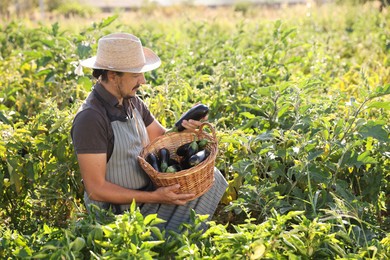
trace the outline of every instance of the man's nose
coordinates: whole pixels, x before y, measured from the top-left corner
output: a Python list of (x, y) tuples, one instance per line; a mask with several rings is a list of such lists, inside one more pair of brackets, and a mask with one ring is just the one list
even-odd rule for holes
[(142, 73), (139, 80), (139, 84), (145, 84), (146, 82), (146, 80), (144, 74)]

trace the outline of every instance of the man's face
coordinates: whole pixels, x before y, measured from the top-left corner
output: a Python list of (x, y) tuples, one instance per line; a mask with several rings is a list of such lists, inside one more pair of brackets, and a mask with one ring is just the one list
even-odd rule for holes
[(117, 76), (116, 81), (117, 79), (118, 88), (120, 95), (124, 98), (128, 98), (133, 97), (135, 96), (137, 91), (141, 84), (145, 84), (146, 82), (145, 78), (143, 73), (125, 73), (121, 76)]

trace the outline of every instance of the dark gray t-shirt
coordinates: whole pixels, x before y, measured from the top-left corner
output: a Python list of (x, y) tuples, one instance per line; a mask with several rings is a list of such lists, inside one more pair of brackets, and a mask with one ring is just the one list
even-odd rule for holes
[(111, 94), (100, 84), (96, 84), (91, 92), (77, 113), (74, 119), (71, 131), (71, 135), (73, 142), (74, 148), (77, 154), (96, 153), (107, 153), (109, 158), (112, 152), (114, 141), (114, 137), (111, 126), (111, 122), (118, 120), (123, 121), (128, 117), (132, 116), (131, 112), (134, 108), (138, 110), (141, 115), (146, 127), (154, 121), (154, 117), (150, 112), (145, 103), (137, 96), (123, 100), (123, 106), (119, 106), (117, 98)]

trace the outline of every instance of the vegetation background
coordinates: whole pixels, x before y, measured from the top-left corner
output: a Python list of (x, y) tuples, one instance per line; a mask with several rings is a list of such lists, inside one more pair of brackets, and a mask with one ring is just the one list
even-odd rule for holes
[[(18, 1), (14, 3), (2, 0), (0, 4), (1, 19), (0, 44), (0, 219), (0, 258), (5, 259), (145, 259), (388, 259), (390, 255), (390, 186), (389, 116), (390, 102), (390, 13), (387, 1), (336, 1), (321, 5), (312, 2), (306, 5), (270, 7), (254, 6), (247, 2), (216, 8), (194, 6), (189, 3), (161, 8), (151, 3), (129, 11), (118, 9), (109, 14), (77, 2), (47, 1), (43, 21), (38, 1)], [(115, 31), (130, 32), (140, 37), (145, 45), (156, 51), (164, 62), (159, 69), (146, 74), (148, 84), (138, 92), (161, 123), (168, 127), (196, 102), (203, 102), (211, 107), (209, 120), (216, 128), (219, 145), (219, 154), (216, 164), (229, 181), (229, 186), (208, 231), (203, 233), (198, 229), (205, 216), (192, 215), (192, 223), (183, 226), (183, 232), (166, 237), (165, 231), (156, 229), (157, 216), (143, 217), (134, 205), (128, 213), (98, 221), (94, 215), (86, 215), (83, 203), (83, 188), (69, 133), (74, 114), (93, 86), (90, 71), (81, 72), (78, 68), (79, 61), (94, 54), (100, 37)]]

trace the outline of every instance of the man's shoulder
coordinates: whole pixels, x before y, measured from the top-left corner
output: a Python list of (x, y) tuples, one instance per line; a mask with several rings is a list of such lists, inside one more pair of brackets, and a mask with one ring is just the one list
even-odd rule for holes
[(99, 100), (95, 94), (95, 91), (92, 91), (84, 101), (80, 109), (81, 110), (86, 109), (90, 109), (101, 110), (103, 107), (102, 103)]
[(75, 121), (80, 120), (85, 120), (89, 121), (96, 120), (101, 121), (99, 120), (104, 120), (105, 116), (103, 112), (98, 109), (93, 107), (84, 107), (84, 108), (79, 110), (76, 114), (75, 117)]
[(97, 100), (94, 96), (92, 92), (83, 103), (80, 107), (76, 114), (74, 119), (74, 123), (80, 121), (93, 123), (94, 121), (99, 122), (109, 121), (104, 107), (99, 100)]

